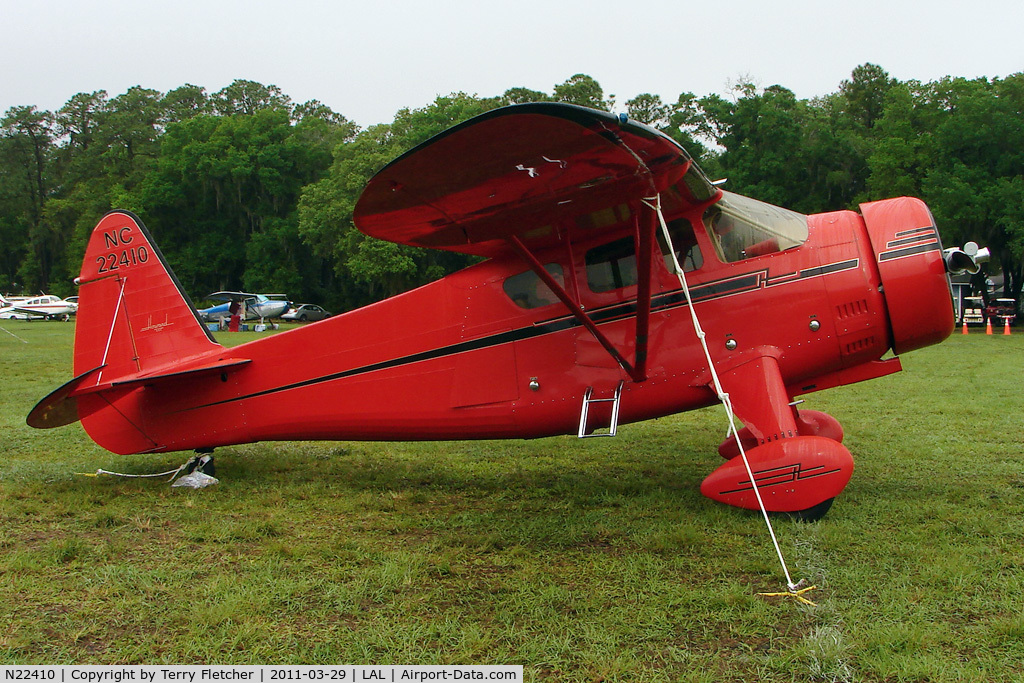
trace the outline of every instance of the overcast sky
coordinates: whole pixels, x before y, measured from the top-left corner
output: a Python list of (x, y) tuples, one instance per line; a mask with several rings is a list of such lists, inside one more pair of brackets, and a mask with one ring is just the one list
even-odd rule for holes
[(747, 77), (762, 86), (781, 84), (803, 99), (834, 92), (857, 64), (876, 63), (900, 80), (934, 80), (943, 76), (996, 77), (1024, 71), (1024, 3), (1020, 0), (977, 0), (973, 3), (914, 0), (862, 0), (846, 3), (778, 0), (691, 1), (519, 0), (512, 2), (449, 0), (382, 0), (378, 1), (142, 0), (0, 0), (0, 113), (20, 104), (55, 111), (76, 93), (104, 90), (113, 98), (136, 84), (164, 92), (190, 82), (213, 93), (239, 78), (277, 86), (297, 104), (315, 98), (362, 126), (391, 121), (398, 109), (426, 107), (437, 96), (459, 91), (489, 97), (520, 86), (547, 92), (579, 72), (598, 80), (607, 96), (615, 94), (620, 112), (628, 99), (646, 91), (673, 103), (681, 92), (725, 94), (730, 83)]

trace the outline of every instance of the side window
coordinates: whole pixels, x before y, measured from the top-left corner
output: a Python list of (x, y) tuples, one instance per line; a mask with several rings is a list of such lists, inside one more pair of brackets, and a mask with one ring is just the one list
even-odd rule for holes
[[(558, 298), (533, 270), (511, 276), (504, 281), (503, 288), (507, 296), (518, 306), (525, 309), (537, 308), (558, 302)], [(557, 282), (564, 285), (563, 271), (560, 265), (556, 263), (549, 263), (544, 266)]]
[(760, 255), (779, 251), (778, 244), (772, 240), (771, 236), (759, 234), (756, 228), (741, 218), (724, 212), (714, 207), (705, 214), (705, 222), (723, 261), (733, 262)]
[[(678, 218), (667, 223), (668, 230), (675, 253), (676, 258), (685, 273), (701, 268), (703, 264), (703, 256), (697, 243), (691, 223), (686, 218)], [(667, 269), (672, 273), (674, 269), (672, 255), (660, 229), (657, 233), (659, 243)]]
[(627, 237), (594, 248), (585, 253), (585, 257), (588, 285), (591, 291), (598, 293), (606, 292), (637, 284), (636, 256), (633, 237)]
[(723, 198), (707, 210), (704, 216), (704, 222), (719, 254), (723, 261), (731, 262), (777, 252), (804, 244), (808, 237), (807, 216), (733, 193), (724, 193)]

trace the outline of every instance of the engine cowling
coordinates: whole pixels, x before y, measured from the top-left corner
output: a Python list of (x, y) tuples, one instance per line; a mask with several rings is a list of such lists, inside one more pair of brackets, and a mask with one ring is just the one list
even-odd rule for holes
[(915, 198), (901, 197), (862, 204), (861, 210), (876, 259), (884, 292), (892, 334), (892, 350), (898, 354), (941, 342), (951, 334), (955, 325), (952, 296), (939, 234), (930, 211), (924, 202)]

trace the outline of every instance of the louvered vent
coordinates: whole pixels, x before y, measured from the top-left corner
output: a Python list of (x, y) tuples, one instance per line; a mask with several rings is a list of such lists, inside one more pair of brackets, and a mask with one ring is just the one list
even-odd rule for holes
[(836, 318), (840, 320), (859, 315), (867, 314), (869, 310), (866, 299), (861, 299), (836, 306)]
[(871, 348), (875, 343), (875, 336), (869, 336), (847, 343), (845, 346), (845, 351), (846, 355), (851, 355), (860, 351)]

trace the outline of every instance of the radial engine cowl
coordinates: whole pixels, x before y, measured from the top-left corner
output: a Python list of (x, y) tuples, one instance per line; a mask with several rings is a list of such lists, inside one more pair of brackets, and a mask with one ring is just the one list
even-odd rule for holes
[(876, 259), (885, 296), (892, 336), (892, 350), (898, 354), (940, 342), (950, 335), (955, 325), (955, 320), (945, 258), (933, 217), (924, 202), (916, 198), (901, 197), (861, 205), (861, 210)]

